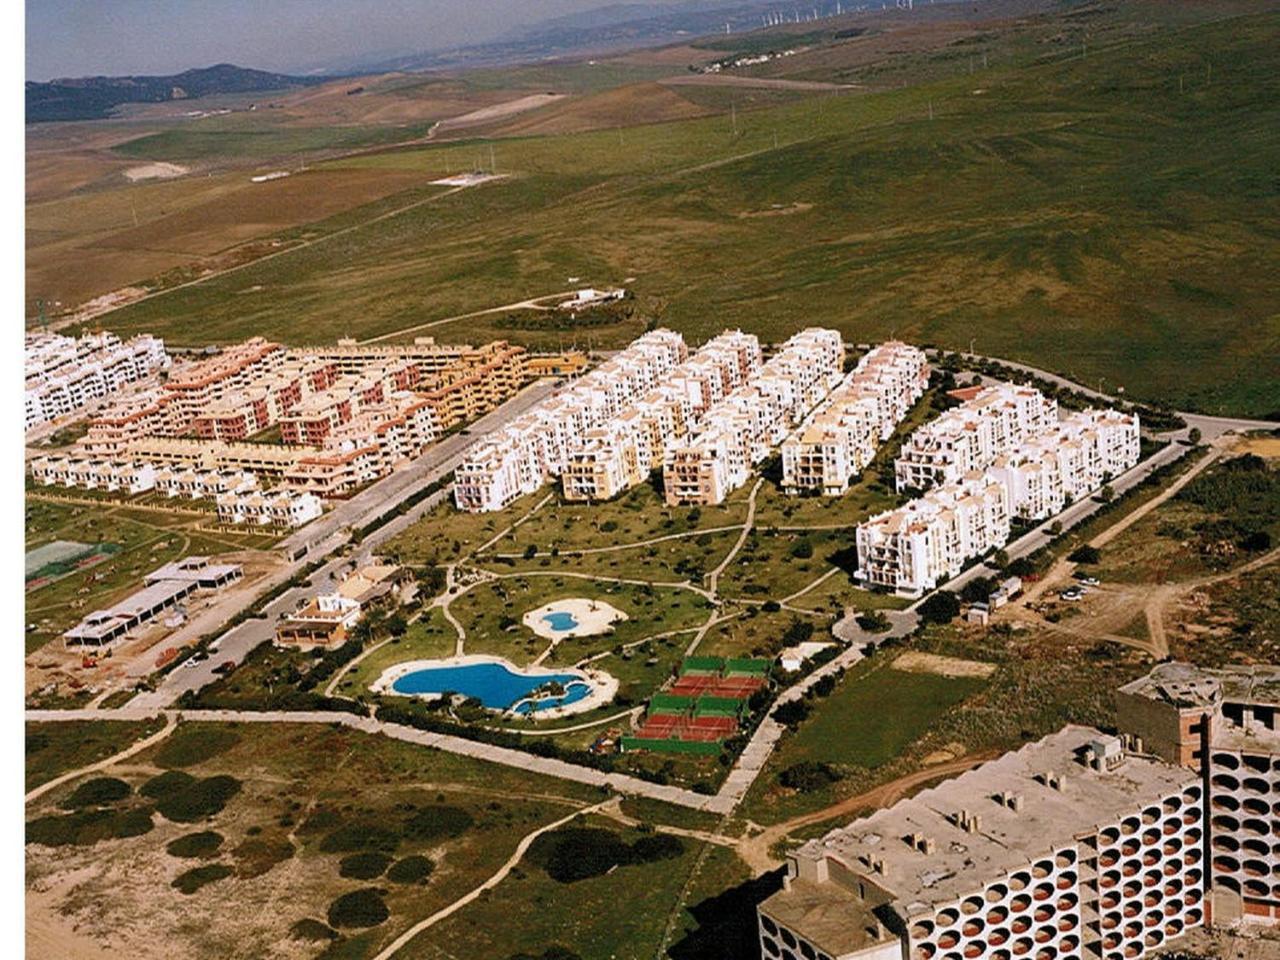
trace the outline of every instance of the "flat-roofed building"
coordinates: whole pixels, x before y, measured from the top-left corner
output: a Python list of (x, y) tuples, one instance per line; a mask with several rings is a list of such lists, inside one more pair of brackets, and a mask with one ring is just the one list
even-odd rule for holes
[(1057, 403), (1033, 388), (1002, 383), (961, 393), (968, 398), (959, 406), (947, 411), (920, 427), (907, 438), (895, 462), (895, 481), (898, 490), (926, 490), (935, 485), (951, 482), (972, 471), (986, 469), (1000, 456), (1015, 452), (1026, 439), (1042, 433), (1057, 422)]
[[(668, 377), (605, 424), (588, 430), (576, 443), (570, 443), (568, 459), (561, 474), (563, 493), (568, 500), (606, 500), (645, 481), (653, 471), (662, 467), (668, 446), (684, 436), (700, 414), (695, 404), (702, 405), (711, 397), (720, 397), (742, 384), (760, 368), (759, 340), (740, 331), (726, 331), (701, 346), (696, 353), (674, 369)], [(707, 389), (703, 391), (691, 389), (691, 385)]]
[(262, 492), (255, 489), (218, 494), (216, 502), (219, 521), (223, 523), (292, 528), (299, 527), (319, 517), (323, 511), (322, 503), (314, 493), (285, 487), (280, 487)]
[(782, 445), (783, 487), (788, 494), (815, 493), (836, 497), (847, 490), (851, 479), (867, 467), (882, 442), (887, 440), (928, 385), (929, 369), (923, 352), (898, 341), (878, 345), (861, 358), (857, 365)]
[(1140, 455), (1140, 431), (1137, 414), (1125, 415), (1112, 410), (1089, 410), (1078, 413), (1070, 413), (1040, 434), (1026, 439), (1015, 451), (998, 457), (990, 466), (990, 473), (1006, 487), (1013, 515), (1026, 519), (1043, 519), (1055, 514), (1135, 465)]
[(767, 960), (991, 960), (1020, 956), (1080, 960), (1140, 960), (1205, 924), (1207, 915), (1202, 782), (1191, 771), (1127, 750), (1120, 739), (1087, 727), (1071, 726), (810, 841), (789, 854), (783, 889), (759, 904), (757, 914), (762, 959)]
[(170, 361), (162, 340), (146, 335), (136, 336), (125, 342), (108, 331), (83, 335), (77, 339), (50, 333), (27, 333), (24, 346), (25, 384), (25, 429), (81, 411), (85, 406), (107, 397), (169, 366)]
[(855, 576), (869, 587), (889, 590), (901, 596), (917, 597), (961, 572), (966, 562), (1004, 545), (1010, 535), (1010, 516), (1007, 489), (991, 475), (976, 470), (962, 480), (937, 487), (902, 507), (878, 514), (858, 526), (855, 537), (858, 562)]
[(92, 612), (63, 635), (66, 646), (102, 648), (119, 641), (132, 631), (150, 622), (165, 611), (178, 605), (182, 599), (199, 590), (210, 591), (220, 589), (240, 579), (243, 570), (238, 564), (218, 564), (203, 556), (190, 556), (164, 565), (143, 578), (144, 587), (108, 608)]
[(1202, 775), (1207, 796), (1204, 818), (1209, 841), (1206, 852), (1214, 923), (1280, 924), (1280, 666), (1259, 664), (1211, 668), (1172, 662), (1157, 665), (1145, 676), (1120, 688), (1116, 696), (1118, 729), (1135, 736), (1144, 750)]
[(682, 336), (669, 330), (659, 329), (645, 333), (620, 352), (555, 395), (548, 398), (505, 427), (491, 433), (473, 446), (455, 472), (454, 496), (457, 508), (475, 512), (500, 510), (520, 496), (532, 492), (564, 471), (572, 452), (590, 430), (616, 417), (629, 404), (651, 390), (688, 357)]
[(325, 649), (334, 649), (346, 642), (351, 629), (360, 619), (362, 612), (360, 603), (337, 594), (320, 594), (313, 598), (298, 610), (285, 616), (279, 623), (276, 630), (275, 643), (280, 646), (295, 647), (302, 650)]
[(837, 331), (820, 328), (807, 328), (788, 339), (773, 357), (705, 413), (696, 432), (667, 447), (663, 469), (664, 498), (669, 505), (714, 505), (747, 481), (755, 464), (763, 460), (841, 379), (844, 355), (843, 341)]

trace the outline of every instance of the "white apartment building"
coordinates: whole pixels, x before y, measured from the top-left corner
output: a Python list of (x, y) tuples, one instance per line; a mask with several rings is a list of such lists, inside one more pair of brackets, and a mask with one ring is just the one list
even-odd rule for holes
[(570, 500), (606, 500), (644, 481), (652, 471), (662, 466), (668, 445), (684, 435), (709, 406), (745, 382), (760, 369), (761, 353), (757, 337), (738, 331), (726, 331), (705, 344), (664, 381), (603, 426), (588, 430), (579, 441), (570, 445), (570, 454), (561, 475), (564, 496)]
[(319, 517), (323, 511), (321, 500), (312, 493), (283, 487), (265, 491), (253, 490), (221, 493), (217, 498), (218, 520), (223, 523), (293, 528), (299, 527)]
[(990, 467), (989, 473), (1005, 487), (1014, 516), (1029, 520), (1043, 519), (1053, 515), (1135, 465), (1140, 455), (1140, 434), (1137, 414), (1126, 415), (1113, 410), (1090, 410), (1069, 414), (1042, 434), (1029, 439), (1014, 452), (997, 458)]
[(112, 333), (103, 332), (74, 339), (50, 333), (27, 333), (25, 341), (25, 429), (30, 428), (72, 413), (168, 366), (170, 361), (162, 340), (144, 335), (123, 342)]
[(500, 510), (520, 496), (535, 491), (550, 478), (562, 474), (572, 451), (586, 436), (586, 432), (615, 418), (632, 402), (650, 392), (688, 358), (683, 338), (672, 330), (658, 329), (644, 334), (619, 353), (557, 395), (546, 400), (509, 425), (490, 434), (474, 445), (455, 473), (454, 495), (457, 508), (473, 512)]
[(758, 373), (708, 410), (696, 434), (668, 447), (663, 466), (664, 495), (668, 505), (717, 504), (750, 477), (753, 466), (765, 458), (786, 436), (789, 431), (838, 384), (842, 375), (844, 348), (840, 333), (831, 329), (809, 328), (792, 336)]
[(882, 442), (887, 440), (928, 386), (929, 369), (923, 352), (904, 343), (894, 341), (879, 345), (867, 353), (853, 370), (782, 445), (783, 487), (788, 494), (815, 493), (837, 497), (847, 490), (851, 479), (867, 467)]
[(947, 411), (919, 428), (906, 440), (895, 463), (895, 481), (898, 490), (926, 490), (933, 486), (954, 481), (972, 471), (986, 469), (1000, 456), (1016, 451), (1027, 438), (1042, 433), (1057, 421), (1057, 403), (1034, 389), (1003, 383), (996, 385), (955, 392), (967, 398), (960, 406)]
[(887, 589), (901, 596), (917, 597), (961, 572), (965, 562), (1003, 545), (1010, 535), (1010, 510), (1007, 489), (990, 475), (975, 470), (961, 480), (938, 487), (899, 508), (876, 515), (856, 528), (857, 565), (856, 577), (869, 587)]

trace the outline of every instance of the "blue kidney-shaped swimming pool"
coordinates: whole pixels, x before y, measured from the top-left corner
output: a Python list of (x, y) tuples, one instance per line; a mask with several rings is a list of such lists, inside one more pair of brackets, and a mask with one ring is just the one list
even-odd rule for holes
[[(400, 676), (390, 687), (396, 693), (408, 695), (454, 693), (478, 699), (487, 708), (498, 710), (512, 710), (523, 714), (571, 704), (587, 696), (592, 688), (578, 673), (525, 673), (495, 662), (474, 663), (421, 668)], [(565, 692), (560, 695), (547, 695), (530, 699), (536, 690), (552, 681), (559, 683)]]

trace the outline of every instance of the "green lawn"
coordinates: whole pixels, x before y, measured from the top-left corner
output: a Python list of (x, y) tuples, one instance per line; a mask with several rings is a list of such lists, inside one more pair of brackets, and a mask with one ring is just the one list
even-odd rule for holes
[(948, 678), (933, 674), (906, 672), (883, 666), (861, 675), (853, 674), (816, 710), (814, 715), (780, 751), (779, 762), (782, 767), (801, 760), (814, 760), (873, 769), (898, 756), (904, 747), (930, 728), (937, 717), (983, 687), (986, 681), (966, 678)]
[[(112, 314), (115, 329), (173, 334), (198, 315), (201, 336), (217, 341), (254, 332), (290, 338), (379, 333), (563, 287), (570, 274), (608, 283), (633, 275), (639, 308), (699, 340), (738, 323), (773, 341), (810, 322), (831, 323), (857, 338), (903, 337), (1033, 362), (1093, 384), (1101, 377), (1130, 394), (1210, 411), (1268, 412), (1280, 393), (1280, 324), (1274, 311), (1277, 199), (1270, 168), (1280, 143), (1277, 15), (1263, 14), (1177, 28), (1165, 25), (1078, 58), (995, 62), (979, 79), (962, 72), (915, 86), (785, 105), (743, 114), (735, 131), (724, 116), (650, 125), (621, 145), (615, 131), (504, 140), (496, 145), (498, 167), (514, 177), (454, 195), (344, 236)], [(471, 165), (488, 144), (460, 143), (360, 156), (341, 164), (436, 173)], [(507, 334), (484, 319), (464, 326), (468, 338)], [(790, 215), (752, 217), (777, 205), (794, 210)]]

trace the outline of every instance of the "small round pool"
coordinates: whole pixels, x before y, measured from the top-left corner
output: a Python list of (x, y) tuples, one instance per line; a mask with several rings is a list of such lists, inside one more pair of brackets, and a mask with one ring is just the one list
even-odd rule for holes
[(572, 630), (578, 627), (579, 623), (572, 613), (561, 611), (554, 611), (543, 615), (541, 619), (549, 625), (550, 629), (556, 632), (564, 632)]
[[(592, 688), (580, 673), (524, 672), (496, 662), (475, 662), (419, 668), (399, 677), (390, 685), (393, 692), (405, 695), (427, 695), (453, 693), (476, 698), (487, 708), (524, 714), (564, 706), (585, 698)], [(559, 686), (560, 690), (539, 690), (553, 683)]]

